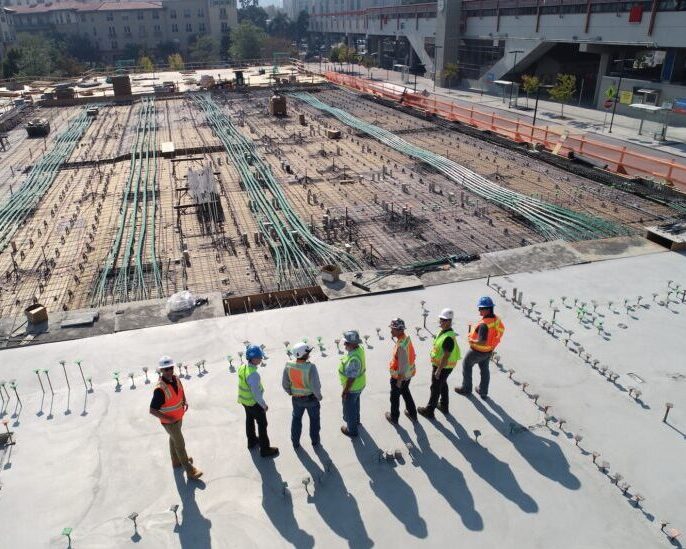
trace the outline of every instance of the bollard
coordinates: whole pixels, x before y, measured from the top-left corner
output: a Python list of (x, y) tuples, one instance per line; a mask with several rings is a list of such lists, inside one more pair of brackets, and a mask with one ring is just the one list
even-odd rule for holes
[(146, 366), (145, 365), (142, 369), (144, 373), (145, 377), (145, 384), (149, 384), (150, 382), (148, 375), (148, 370), (150, 369)]
[(132, 513), (128, 515), (128, 519), (132, 521), (134, 526), (134, 536), (138, 533), (137, 530), (137, 522), (136, 520), (138, 516), (138, 512), (132, 512)]
[(615, 473), (614, 477), (612, 478), (612, 482), (616, 485), (623, 479), (623, 475), (619, 473)]
[(45, 375), (49, 385), (51, 392), (51, 393), (54, 397), (54, 390), (52, 386), (51, 381), (49, 377), (49, 371), (48, 369), (44, 369), (43, 372)]
[(11, 380), (10, 383), (10, 387), (15, 393), (19, 406), (23, 408), (23, 405), (19, 397), (17, 389), (17, 385), (15, 380)]
[(68, 377), (66, 370), (66, 363), (64, 360), (62, 360), (58, 362), (60, 363), (60, 364), (63, 368), (63, 370), (65, 377), (68, 389), (69, 392), (70, 390), (70, 385)]
[(592, 453), (592, 460), (595, 465), (596, 463), (597, 459), (600, 455), (600, 453), (595, 451), (593, 452)]
[(132, 372), (131, 371), (128, 375), (131, 381), (131, 384), (130, 389), (135, 389), (134, 373)]
[(340, 343), (340, 339), (336, 339), (334, 340), (337, 348), (338, 353), (341, 354), (342, 354), (342, 352), (339, 345)]
[[(239, 362), (242, 366), (243, 362), (243, 354), (245, 354), (241, 351), (238, 352), (239, 358)], [(290, 357), (290, 351), (289, 349), (288, 354)]]
[(206, 368), (206, 359), (201, 359), (201, 364), (203, 373), (205, 374), (209, 373), (207, 369)]
[(114, 371), (113, 374), (113, 379), (115, 379), (116, 383), (115, 389), (119, 389), (121, 386), (119, 378), (119, 371)]
[(574, 438), (575, 444), (578, 447), (580, 443), (583, 439), (583, 436), (579, 434), (575, 434), (573, 438)]
[(310, 495), (309, 492), (309, 485), (312, 479), (308, 476), (305, 477), (304, 476), (301, 482), (305, 488), (307, 494)]
[(78, 358), (75, 362), (77, 365), (81, 374), (84, 385), (85, 388), (87, 389), (86, 381), (83, 372), (81, 364), (83, 362), (79, 359)]
[(44, 386), (40, 377), (40, 371), (39, 369), (35, 369), (34, 372), (37, 376), (42, 390), (43, 394), (45, 394), (45, 391)]
[(178, 504), (174, 504), (170, 506), (169, 511), (173, 512), (175, 517), (175, 522), (178, 527), (179, 524), (177, 511), (178, 513), (179, 506)]
[(637, 493), (633, 495), (634, 506), (637, 508), (641, 507), (640, 506), (641, 502), (645, 500), (645, 498), (642, 494), (638, 493)]
[(92, 377), (88, 376), (86, 379), (89, 385), (89, 388), (88, 392), (91, 393), (94, 391), (92, 381)]
[(227, 355), (227, 360), (229, 363), (229, 371), (233, 373), (234, 371), (235, 373), (235, 369), (233, 365), (233, 359), (232, 355)]
[(68, 547), (71, 547), (71, 536), (70, 538), (73, 529), (70, 527), (64, 527), (62, 531), (61, 535), (66, 536), (68, 540)]
[(625, 481), (620, 484), (617, 485), (625, 496), (628, 494), (628, 491), (631, 486), (628, 482)]
[(600, 465), (599, 470), (604, 473), (607, 473), (610, 467), (610, 463), (607, 461), (602, 461)]
[(199, 361), (195, 363), (196, 368), (197, 366), (198, 372), (198, 373), (199, 378), (202, 374), (201, 367), (201, 362)]
[(515, 370), (513, 369), (509, 369), (508, 371), (509, 375), (509, 379), (512, 379), (512, 377), (515, 372)]
[(670, 411), (673, 407), (674, 406), (673, 403), (667, 402), (665, 405), (666, 408), (665, 413), (663, 418), (663, 422), (666, 423)]
[(381, 334), (381, 329), (377, 327), (376, 330), (377, 336), (380, 340), (382, 339)]
[(475, 443), (478, 444), (479, 444), (479, 438), (481, 435), (482, 434), (480, 430), (474, 430), (473, 432), (475, 439)]

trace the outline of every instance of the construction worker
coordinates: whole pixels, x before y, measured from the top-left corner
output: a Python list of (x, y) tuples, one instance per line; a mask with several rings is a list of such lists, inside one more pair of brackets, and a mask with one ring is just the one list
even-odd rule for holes
[(477, 392), (483, 399), (487, 399), (490, 378), (489, 363), (494, 350), (500, 342), (504, 332), (505, 327), (501, 319), (494, 314), (494, 303), (490, 297), (484, 296), (479, 299), (478, 308), (481, 319), (471, 329), (468, 337), (470, 348), (463, 361), (463, 380), (461, 386), (455, 388), (456, 393), (464, 395), (470, 395), (472, 391), (472, 371), (475, 364), (479, 365), (480, 373), (480, 385)]
[(298, 342), (293, 347), (292, 352), (296, 362), (289, 361), (285, 366), (282, 378), (282, 385), (284, 389), (292, 398), (293, 409), (291, 427), (291, 440), (295, 449), (299, 449), (303, 414), (307, 411), (310, 423), (310, 437), (313, 447), (320, 445), (320, 402), (322, 398), (320, 382), (317, 369), (309, 360), (312, 347), (303, 342)]
[(415, 363), (415, 351), (410, 337), (405, 334), (405, 324), (402, 319), (396, 318), (391, 321), (390, 325), (391, 335), (396, 341), (390, 365), (390, 395), (391, 411), (385, 413), (386, 419), (392, 423), (397, 423), (399, 418), (399, 405), (401, 395), (405, 403), (405, 415), (413, 421), (417, 421), (417, 410), (409, 387), (411, 379), (416, 374)]
[(176, 468), (183, 466), (189, 479), (199, 479), (204, 473), (193, 465), (193, 459), (186, 454), (185, 442), (182, 432), (182, 419), (189, 406), (181, 381), (174, 373), (175, 362), (169, 356), (162, 356), (159, 361), (159, 369), (160, 379), (154, 390), (149, 410), (150, 414), (158, 418), (169, 436), (169, 444), (172, 466)]
[(343, 420), (347, 423), (340, 428), (343, 434), (352, 438), (358, 436), (358, 426), (360, 422), (360, 395), (366, 384), (366, 368), (365, 353), (361, 345), (362, 341), (357, 331), (351, 330), (343, 334), (346, 353), (341, 360), (339, 368), (339, 376), (342, 387)]
[(447, 308), (442, 310), (439, 316), (439, 323), (441, 331), (435, 336), (431, 353), (432, 375), (430, 390), (430, 398), (427, 406), (418, 408), (418, 413), (432, 420), (436, 407), (447, 415), (449, 411), (449, 389), (447, 383), (447, 379), (460, 358), (461, 354), (452, 325), (454, 315), (453, 310)]
[[(279, 451), (277, 447), (271, 447), (267, 431), (267, 421), (266, 414), (268, 407), (263, 397), (264, 391), (257, 368), (264, 358), (264, 354), (260, 346), (250, 344), (245, 350), (246, 364), (241, 364), (238, 370), (238, 402), (243, 405), (246, 415), (246, 432), (249, 450), (253, 448), (259, 443), (261, 457), (270, 457), (278, 455)], [(257, 424), (258, 435), (255, 434), (255, 424)]]

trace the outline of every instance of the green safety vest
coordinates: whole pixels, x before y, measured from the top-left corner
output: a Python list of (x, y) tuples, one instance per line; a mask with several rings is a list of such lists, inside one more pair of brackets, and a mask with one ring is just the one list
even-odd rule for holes
[(360, 392), (366, 387), (366, 374), (365, 353), (362, 347), (359, 346), (351, 351), (349, 353), (342, 357), (339, 369), (339, 376), (342, 386), (345, 387), (348, 379), (344, 374), (347, 365), (351, 359), (356, 358), (361, 362), (361, 369), (359, 375), (355, 379), (350, 388), (350, 392)]
[(290, 381), (291, 391), (291, 396), (298, 397), (308, 396), (313, 394), (310, 382), (310, 372), (312, 364), (309, 362), (300, 363), (294, 362), (288, 362), (287, 364), (289, 381)]
[[(257, 403), (253, 395), (247, 380), (248, 377), (257, 371), (257, 367), (249, 364), (242, 364), (238, 370), (238, 402), (246, 406), (252, 406)], [(263, 390), (262, 382), (259, 387)]]
[(456, 338), (455, 332), (451, 329), (441, 333), (435, 337), (431, 354), (431, 362), (433, 366), (439, 366), (444, 354), (443, 347), (443, 342), (448, 338), (452, 338), (454, 343), (453, 349), (448, 359), (445, 369), (450, 369), (454, 368), (461, 356), (460, 350)]

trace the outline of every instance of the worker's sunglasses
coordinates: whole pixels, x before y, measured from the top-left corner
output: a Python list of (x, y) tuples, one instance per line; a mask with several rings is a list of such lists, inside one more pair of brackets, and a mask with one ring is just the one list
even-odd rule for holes
[(173, 371), (174, 367), (172, 366), (167, 366), (169, 367), (163, 367), (159, 369), (162, 371)]

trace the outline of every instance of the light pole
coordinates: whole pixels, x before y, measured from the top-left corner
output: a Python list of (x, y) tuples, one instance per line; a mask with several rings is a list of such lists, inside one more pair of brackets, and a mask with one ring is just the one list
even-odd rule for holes
[[(517, 61), (517, 55), (525, 52), (522, 50), (512, 50), (507, 53), (512, 54), (514, 54), (514, 62), (512, 68), (513, 72), (516, 67)], [(508, 104), (508, 109), (511, 108), (511, 104), (512, 96), (514, 85), (514, 81), (511, 81), (510, 88), (510, 94)]]
[(633, 62), (633, 59), (617, 59), (613, 61), (614, 63), (621, 62), (620, 71), (618, 84), (616, 93), (614, 99), (611, 120), (609, 128), (608, 133), (612, 133), (612, 129), (617, 103), (619, 99), (619, 95), (621, 87), (622, 80), (624, 75), (624, 62), (629, 60)]
[(437, 49), (443, 49), (444, 46), (440, 45), (434, 45), (434, 73), (433, 92), (435, 92), (436, 88), (436, 81), (440, 73), (437, 69), (438, 61)]

